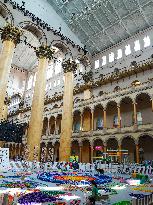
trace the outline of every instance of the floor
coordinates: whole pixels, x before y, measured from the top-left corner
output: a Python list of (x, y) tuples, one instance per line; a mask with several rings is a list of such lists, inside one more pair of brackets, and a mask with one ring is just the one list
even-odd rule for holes
[[(4, 193), (9, 193), (9, 200), (15, 201), (15, 204), (31, 204), (25, 202), (24, 199), (27, 193), (30, 197), (26, 199), (34, 202), (35, 198), (34, 194), (37, 195), (41, 195), (40, 192), (43, 193), (47, 191), (47, 194), (53, 198), (48, 199), (51, 200), (50, 203), (38, 203), (40, 196), (36, 196), (36, 202), (32, 204), (81, 204), (86, 204), (86, 199), (91, 193), (91, 189), (87, 182), (83, 181), (77, 185), (72, 184), (73, 180), (69, 180), (71, 185), (67, 184), (60, 185), (60, 180), (59, 183), (54, 183), (43, 181), (37, 178), (38, 174), (44, 173), (42, 172), (22, 172), (9, 170), (5, 172), (0, 172), (0, 195), (1, 205), (4, 198)], [(105, 204), (110, 205), (108, 204), (113, 204), (122, 201), (131, 201), (130, 193), (139, 194), (148, 194), (153, 192), (153, 186), (152, 182), (149, 184), (140, 185), (136, 186), (132, 186), (125, 183), (125, 179), (129, 178), (132, 176), (124, 175), (119, 175), (115, 176), (110, 174), (111, 173), (106, 173), (106, 175), (113, 177), (112, 182), (99, 186), (99, 192), (103, 195), (109, 195), (109, 200)], [(57, 200), (56, 203), (53, 202), (55, 198), (60, 198), (60, 200)], [(73, 177), (78, 176), (77, 172), (73, 173)], [(59, 172), (60, 176), (61, 174), (60, 170)], [(82, 174), (83, 177), (86, 174)], [(23, 200), (18, 200), (21, 199)], [(152, 180), (152, 176), (151, 179)]]

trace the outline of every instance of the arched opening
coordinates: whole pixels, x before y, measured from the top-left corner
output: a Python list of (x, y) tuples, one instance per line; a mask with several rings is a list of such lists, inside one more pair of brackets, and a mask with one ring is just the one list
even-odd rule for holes
[(83, 141), (82, 146), (82, 161), (83, 163), (87, 163), (91, 161), (90, 146), (90, 142), (88, 140), (84, 140), (86, 141)]
[(13, 155), (13, 148), (11, 143), (9, 146), (9, 158), (12, 159)]
[(77, 140), (76, 140), (72, 142), (71, 151), (71, 155), (74, 156), (78, 156), (78, 159), (80, 155), (79, 144)]
[(58, 142), (56, 142), (54, 146), (54, 161), (57, 161), (58, 163), (59, 159), (59, 151), (60, 143)]
[(58, 115), (56, 119), (56, 134), (58, 134), (58, 136), (61, 132), (61, 125), (62, 115)]
[(103, 109), (102, 105), (97, 105), (94, 110), (94, 130), (102, 130), (103, 128)]
[[(38, 63), (38, 60), (36, 56), (35, 50), (29, 46), (28, 47), (28, 43), (34, 47), (39, 47), (40, 45), (39, 39), (34, 34), (29, 31), (23, 29), (24, 32), (22, 37), (23, 41), (22, 41), (16, 46), (15, 51), (13, 58), (12, 64), (16, 65), (22, 69), (24, 64), (24, 69), (31, 70), (32, 70), (32, 68), (36, 67)], [(25, 42), (26, 40), (26, 44)], [(33, 85), (34, 87), (34, 84)]]
[(118, 114), (117, 107), (117, 103), (114, 101), (112, 101), (108, 103), (107, 106), (106, 112), (107, 114), (106, 127), (109, 128), (113, 128), (118, 126), (118, 116), (117, 112)]
[(136, 162), (136, 148), (134, 139), (129, 136), (125, 137), (122, 139), (122, 150), (128, 150), (128, 155), (125, 154), (125, 156), (123, 153), (127, 153), (123, 151), (122, 153), (122, 161), (126, 160), (125, 161), (127, 162), (128, 161), (131, 163)]
[(44, 142), (43, 141), (40, 145), (40, 161), (42, 162), (46, 162), (46, 146)]
[(142, 93), (140, 94), (136, 97), (136, 101), (137, 105), (136, 103), (137, 113), (137, 124), (139, 125), (144, 124), (148, 124), (153, 123), (153, 117), (152, 112), (151, 101), (150, 96), (146, 93)]
[(90, 131), (91, 129), (91, 112), (90, 108), (85, 108), (85, 109), (83, 113), (83, 124), (82, 131)]
[(4, 27), (5, 23), (7, 22), (11, 24), (12, 26), (14, 23), (14, 21), (12, 13), (10, 12), (6, 5), (1, 2), (0, 3), (0, 28)]
[(111, 160), (111, 161), (115, 162), (119, 161), (119, 159), (117, 155), (118, 149), (118, 142), (116, 138), (109, 138), (107, 141), (107, 154), (108, 152), (107, 158), (108, 156)]
[(17, 144), (16, 147), (16, 157), (19, 158), (19, 144)]
[(131, 98), (127, 97), (126, 97), (122, 99), (120, 104), (121, 120), (121, 127), (127, 127), (132, 126), (134, 122), (133, 119), (133, 103)]
[(47, 145), (47, 161), (49, 162), (54, 161), (54, 150), (53, 146), (51, 142), (50, 141)]
[(45, 117), (43, 121), (43, 126), (42, 135), (47, 135), (48, 125), (48, 118)]
[(73, 132), (76, 133), (80, 131), (81, 129), (81, 115), (80, 111), (75, 111), (73, 117)]
[(50, 133), (50, 134), (54, 134), (55, 130), (55, 117), (53, 116), (52, 115), (49, 121)]
[(140, 136), (139, 141), (139, 148), (140, 162), (143, 162), (145, 160), (153, 160), (153, 138), (150, 136), (146, 134), (142, 134), (144, 135)]
[(69, 48), (67, 46), (64, 42), (58, 40), (54, 40), (52, 43), (52, 46), (58, 48), (56, 49), (60, 49), (58, 50), (64, 53), (68, 52)]
[(93, 157), (98, 157), (102, 156), (102, 152), (104, 151), (103, 148), (103, 141), (100, 139), (95, 139), (94, 141), (94, 145), (93, 149), (94, 147), (93, 153)]

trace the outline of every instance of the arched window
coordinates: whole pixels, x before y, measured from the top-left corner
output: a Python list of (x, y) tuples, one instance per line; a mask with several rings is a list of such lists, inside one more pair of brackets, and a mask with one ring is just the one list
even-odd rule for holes
[(139, 51), (140, 49), (140, 44), (139, 40), (136, 40), (134, 43), (134, 49), (135, 51)]
[(60, 85), (60, 79), (57, 80), (57, 85)]
[(74, 125), (74, 132), (79, 132), (80, 130), (80, 122), (75, 122)]
[(50, 79), (52, 77), (53, 73), (53, 62), (51, 62), (48, 67), (47, 72), (47, 79)]
[(59, 57), (55, 64), (55, 74), (57, 74), (61, 72), (62, 68), (62, 59), (63, 58)]
[(31, 89), (32, 87), (33, 76), (31, 74), (28, 80), (27, 90)]
[(106, 65), (106, 56), (103, 56), (102, 59), (102, 66)]
[(149, 36), (145, 36), (143, 40), (144, 40), (144, 47), (146, 47), (150, 46), (150, 37)]
[(56, 81), (54, 81), (54, 87), (56, 87)]
[(95, 69), (99, 68), (99, 60), (96, 60), (95, 63)]
[(131, 54), (131, 51), (130, 44), (129, 44), (125, 46), (125, 55), (127, 55)]
[(109, 55), (109, 62), (113, 62), (114, 60), (114, 53), (112, 51)]
[(96, 126), (96, 128), (100, 130), (101, 129), (103, 129), (103, 120), (101, 116), (98, 116)]
[(122, 49), (118, 49), (117, 52), (117, 59), (123, 58), (122, 57)]

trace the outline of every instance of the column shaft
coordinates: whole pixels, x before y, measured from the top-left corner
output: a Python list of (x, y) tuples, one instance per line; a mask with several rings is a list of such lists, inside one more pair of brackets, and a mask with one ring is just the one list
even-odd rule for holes
[(137, 125), (137, 114), (136, 103), (133, 104), (134, 108), (134, 125)]
[(121, 128), (121, 116), (120, 107), (119, 106), (117, 107), (118, 111), (118, 128)]
[(69, 159), (71, 152), (71, 145), (72, 127), (73, 118), (72, 114), (73, 104), (73, 73), (72, 71), (70, 72), (66, 72), (65, 75), (65, 84), (64, 89), (63, 106), (63, 110), (61, 126), (61, 131), (60, 148), (60, 153), (59, 151), (60, 157), (60, 161), (69, 161)]
[(107, 118), (106, 114), (106, 110), (104, 109), (103, 113), (104, 117), (104, 121), (103, 125), (104, 129), (108, 128), (106, 126), (106, 118)]
[(2, 119), (2, 115), (4, 106), (4, 102), (6, 94), (7, 85), (10, 71), (13, 57), (15, 45), (13, 41), (9, 40), (8, 42), (7, 40), (3, 42), (3, 46), (0, 57), (0, 97), (1, 95), (0, 100), (0, 119)]
[(80, 153), (78, 154), (80, 154), (80, 158), (79, 161), (82, 162), (82, 146), (79, 146)]
[(136, 144), (136, 163), (140, 163), (139, 150), (139, 146), (140, 145)]
[(83, 114), (81, 112), (80, 118), (81, 116), (80, 123), (80, 131), (84, 130), (83, 129)]
[(123, 161), (122, 160), (122, 151), (121, 153), (122, 148), (120, 144), (118, 147), (119, 153), (119, 162)]
[(94, 111), (91, 112), (92, 117), (92, 121), (91, 128), (92, 132), (94, 129)]
[(50, 119), (48, 119), (48, 135), (50, 135)]
[(54, 133), (56, 136), (57, 132), (57, 119), (55, 117), (55, 128)]
[(40, 143), (42, 132), (43, 124), (43, 120), (44, 102), (45, 95), (46, 77), (46, 69), (48, 65), (48, 59), (46, 58), (40, 58), (39, 61), (38, 69), (36, 77), (36, 82), (35, 84), (33, 98), (31, 112), (31, 116), (30, 120), (28, 133), (27, 144), (29, 145), (30, 151), (29, 155), (29, 159), (31, 162), (34, 158), (34, 147), (37, 147), (37, 154), (38, 154), (37, 158), (38, 162), (40, 158)]
[(91, 163), (93, 163), (93, 146), (90, 146), (91, 152)]

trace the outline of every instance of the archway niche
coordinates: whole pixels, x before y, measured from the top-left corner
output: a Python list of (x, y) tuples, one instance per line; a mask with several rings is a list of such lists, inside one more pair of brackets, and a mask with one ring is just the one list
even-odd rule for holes
[(90, 131), (91, 129), (91, 112), (90, 108), (85, 108), (85, 109), (83, 113), (83, 124), (82, 131)]
[(117, 103), (114, 101), (112, 101), (108, 103), (107, 106), (106, 112), (107, 116), (106, 125), (107, 128), (113, 128), (118, 126), (118, 116)]
[(43, 121), (43, 126), (42, 135), (46, 135), (47, 134), (48, 126), (48, 118), (45, 117)]
[(47, 145), (47, 161), (49, 162), (54, 161), (54, 148), (52, 144), (52, 142), (48, 142)]
[(54, 134), (55, 130), (55, 117), (51, 116), (50, 120), (49, 120), (50, 134)]
[(60, 143), (58, 142), (56, 142), (54, 146), (54, 161), (57, 161), (58, 163), (59, 159), (59, 151)]
[(140, 161), (147, 160), (153, 160), (153, 138), (150, 136), (146, 134), (143, 134), (145, 135), (140, 136), (139, 141), (139, 149), (140, 157)]
[(80, 155), (79, 144), (77, 140), (76, 140), (72, 142), (71, 149), (71, 155), (74, 156), (78, 156), (79, 158)]
[(137, 112), (137, 124), (139, 125), (144, 124), (148, 124), (153, 123), (153, 115), (151, 114), (152, 112), (152, 108), (150, 96), (146, 93), (142, 93), (140, 94), (136, 97), (136, 101), (137, 105), (136, 104)]
[(94, 110), (94, 130), (102, 130), (103, 128), (103, 109), (102, 105), (97, 105)]
[(46, 145), (43, 141), (40, 145), (40, 160), (41, 162), (45, 162), (46, 160), (46, 154), (44, 149), (46, 146)]
[(104, 151), (103, 148), (104, 147), (103, 142), (101, 139), (95, 139), (94, 142), (93, 149), (94, 147), (93, 153), (93, 157), (98, 157), (102, 156), (102, 152)]
[(128, 127), (133, 125), (133, 103), (131, 98), (127, 97), (126, 97), (122, 99), (120, 104), (121, 120), (121, 127)]
[(82, 142), (82, 161), (83, 163), (87, 163), (91, 161), (91, 157), (90, 150), (91, 152), (90, 147), (90, 142), (87, 140), (86, 140)]
[(80, 131), (81, 129), (81, 115), (80, 111), (75, 111), (73, 117), (73, 132), (75, 132), (75, 133)]
[(56, 119), (56, 132), (58, 133), (55, 133), (59, 135), (61, 132), (61, 125), (62, 115), (58, 115)]
[[(118, 142), (116, 138), (109, 138), (107, 141), (107, 153), (108, 153), (107, 157), (111, 157), (111, 160), (114, 161), (118, 161), (119, 160), (117, 156), (118, 144)], [(115, 151), (110, 151), (113, 150)]]
[(133, 138), (129, 136), (125, 137), (122, 139), (122, 150), (128, 150), (128, 154), (127, 158), (125, 154), (124, 156), (123, 154), (122, 159), (124, 162), (124, 158), (128, 160), (130, 162), (136, 162), (136, 147), (135, 142)]

